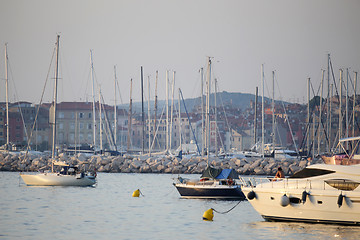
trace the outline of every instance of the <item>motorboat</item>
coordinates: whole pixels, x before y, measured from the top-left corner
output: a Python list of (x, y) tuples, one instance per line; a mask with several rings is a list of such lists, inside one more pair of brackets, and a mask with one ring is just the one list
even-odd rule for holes
[(345, 225), (360, 225), (360, 187), (360, 165), (344, 166), (338, 165), (316, 164), (307, 167), (297, 172), (291, 177), (281, 179), (241, 178), (242, 185), (242, 190), (253, 207), (265, 220), (272, 221), (290, 221), (320, 223), (329, 223)]
[(211, 167), (208, 167), (203, 173), (200, 179), (189, 179), (178, 177), (176, 183), (174, 183), (175, 188), (176, 187), (182, 198), (194, 198), (217, 199), (245, 199), (245, 196), (241, 190), (241, 186), (235, 181), (237, 180), (239, 175), (235, 170), (231, 169), (219, 169)]
[[(341, 152), (339, 153), (329, 155), (325, 155), (321, 156), (322, 159), (324, 163), (328, 164), (343, 165), (349, 165), (360, 164), (360, 156), (359, 151), (360, 136), (356, 136), (358, 137), (352, 137), (340, 139), (338, 144), (336, 148), (334, 149), (340, 149)], [(352, 150), (348, 152), (346, 145), (351, 146), (352, 146)]]

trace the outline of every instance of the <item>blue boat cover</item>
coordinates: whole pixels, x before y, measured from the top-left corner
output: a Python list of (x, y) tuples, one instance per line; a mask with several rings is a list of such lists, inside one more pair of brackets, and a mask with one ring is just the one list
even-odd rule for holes
[(227, 179), (232, 171), (232, 169), (223, 169), (220, 174), (215, 178), (217, 179)]

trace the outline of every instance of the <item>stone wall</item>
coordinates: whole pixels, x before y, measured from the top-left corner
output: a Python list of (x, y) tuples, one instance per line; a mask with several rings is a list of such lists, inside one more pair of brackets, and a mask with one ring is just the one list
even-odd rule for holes
[[(60, 160), (65, 161), (71, 165), (80, 165), (84, 166), (89, 170), (95, 170), (98, 172), (123, 173), (159, 173), (182, 174), (201, 174), (207, 166), (207, 157), (192, 157), (191, 159), (185, 158), (182, 159), (174, 157), (164, 156), (154, 156), (150, 157), (146, 156), (136, 157), (128, 155), (120, 156), (105, 156), (95, 155), (89, 157), (83, 154), (79, 154), (75, 157), (71, 157), (64, 155), (59, 156)], [(226, 159), (210, 158), (210, 163), (213, 167), (226, 168), (233, 168), (242, 175), (274, 175), (280, 165), (287, 176), (309, 165), (317, 163), (322, 163), (322, 160), (278, 160), (270, 158), (262, 159), (255, 158), (237, 159), (238, 158)], [(41, 155), (29, 155), (25, 158), (24, 154), (16, 154), (0, 153), (0, 171), (16, 171), (29, 172), (51, 170), (51, 161), (49, 156)]]

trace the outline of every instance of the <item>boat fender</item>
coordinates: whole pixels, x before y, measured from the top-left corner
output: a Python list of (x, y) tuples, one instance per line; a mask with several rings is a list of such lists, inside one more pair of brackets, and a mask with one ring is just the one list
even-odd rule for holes
[(343, 194), (342, 196), (342, 192), (338, 197), (337, 203), (339, 208), (342, 206), (343, 200), (345, 196)]
[(281, 197), (280, 201), (280, 205), (283, 207), (285, 207), (289, 205), (290, 203), (290, 201), (289, 197), (285, 196), (287, 195), (285, 194)]
[(132, 197), (139, 197), (140, 195), (140, 190), (138, 189), (134, 191), (132, 195)]
[(302, 200), (303, 204), (305, 204), (307, 196), (311, 194), (307, 192), (306, 191), (305, 189), (302, 193)]
[(250, 200), (254, 200), (252, 199), (256, 198), (256, 194), (253, 190), (251, 191), (247, 194), (247, 198)]
[(208, 221), (213, 221), (213, 215), (214, 217), (213, 210), (211, 207), (209, 210), (208, 208), (208, 210), (204, 212), (203, 216), (203, 220)]

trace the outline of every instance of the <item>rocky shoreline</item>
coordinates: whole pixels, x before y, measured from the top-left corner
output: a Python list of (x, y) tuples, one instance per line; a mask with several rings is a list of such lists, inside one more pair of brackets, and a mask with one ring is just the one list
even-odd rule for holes
[[(82, 165), (91, 170), (96, 170), (97, 172), (118, 173), (154, 173), (177, 174), (201, 174), (207, 166), (207, 158), (205, 157), (180, 158), (167, 156), (144, 156), (136, 157), (128, 155), (120, 156), (102, 156), (98, 155), (92, 156), (87, 156), (84, 154), (79, 154), (76, 156), (67, 156), (60, 153), (59, 160), (65, 161), (71, 165)], [(212, 166), (222, 168), (233, 168), (241, 175), (274, 175), (280, 165), (287, 176), (290, 175), (309, 165), (322, 162), (322, 160), (293, 160), (295, 159), (280, 160), (269, 158), (264, 159), (252, 158), (236, 159), (238, 158), (226, 159), (210, 158), (210, 162)], [(51, 169), (51, 163), (50, 156), (30, 154), (26, 157), (23, 153), (18, 154), (0, 153), (0, 171), (9, 171), (28, 172), (45, 171)]]

